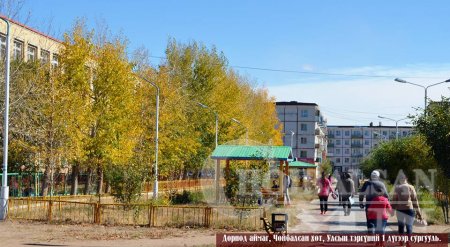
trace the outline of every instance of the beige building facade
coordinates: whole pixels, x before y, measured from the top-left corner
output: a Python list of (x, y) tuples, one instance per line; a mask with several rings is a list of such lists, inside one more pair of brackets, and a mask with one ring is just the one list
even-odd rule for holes
[[(41, 32), (13, 20), (9, 20), (10, 24), (10, 53), (11, 59), (26, 61), (40, 61), (56, 66), (58, 63), (58, 52), (62, 46), (62, 42)], [(0, 57), (4, 62), (6, 53), (6, 23), (2, 21), (0, 24)]]

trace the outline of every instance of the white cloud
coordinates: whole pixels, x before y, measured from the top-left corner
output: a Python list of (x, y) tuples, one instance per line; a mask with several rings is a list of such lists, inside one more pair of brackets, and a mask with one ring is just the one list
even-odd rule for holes
[[(416, 86), (394, 82), (395, 77), (404, 78), (411, 82), (425, 86), (445, 80), (450, 78), (450, 64), (438, 65), (422, 65), (409, 65), (402, 68), (385, 68), (380, 66), (374, 67), (351, 68), (344, 71), (335, 71), (330, 73), (385, 75), (393, 75), (393, 78), (385, 78), (357, 77), (346, 80), (336, 77), (323, 77), (313, 82), (294, 83), (268, 86), (269, 93), (276, 97), (277, 101), (293, 101), (317, 103), (321, 108), (330, 125), (367, 125), (371, 122), (377, 122), (381, 120), (376, 116), (381, 115), (395, 119), (400, 119), (410, 114), (414, 114), (417, 107), (424, 108), (424, 89)], [(428, 88), (428, 97), (433, 100), (438, 100), (443, 95), (448, 97), (450, 93), (450, 82)], [(395, 125), (393, 121), (383, 120), (383, 125)]]

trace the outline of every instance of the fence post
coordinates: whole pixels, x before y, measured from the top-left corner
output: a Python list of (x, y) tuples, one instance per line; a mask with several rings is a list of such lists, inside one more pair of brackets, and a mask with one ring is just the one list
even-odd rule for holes
[(27, 214), (29, 218), (30, 215), (30, 199), (28, 196), (27, 201)]
[(150, 204), (148, 206), (148, 226), (151, 227), (152, 225), (152, 217), (153, 219), (152, 215), (153, 211), (153, 206), (154, 205)]
[(53, 201), (49, 200), (48, 203), (49, 207), (48, 205), (48, 214), (47, 218), (48, 216), (48, 221), (51, 222), (52, 220), (52, 209)]
[(210, 227), (211, 223), (212, 213), (212, 208), (210, 207), (205, 207), (204, 225), (206, 227)]
[(96, 224), (100, 224), (100, 213), (101, 215), (100, 210), (101, 212), (100, 208), (100, 204), (99, 203), (95, 203), (94, 206), (95, 207), (94, 210), (94, 223)]

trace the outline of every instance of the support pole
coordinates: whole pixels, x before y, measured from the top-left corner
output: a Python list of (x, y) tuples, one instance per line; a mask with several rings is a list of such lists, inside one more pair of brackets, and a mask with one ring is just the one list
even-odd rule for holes
[(0, 220), (5, 220), (7, 216), (8, 207), (9, 189), (7, 182), (8, 174), (8, 146), (9, 112), (9, 96), (10, 64), (10, 24), (8, 20), (2, 17), (0, 17), (6, 24), (6, 50), (5, 55), (6, 59), (5, 64), (5, 100), (4, 119), (4, 123), (3, 130), (4, 128), (3, 139), (3, 169), (2, 184), (0, 192)]
[(218, 204), (220, 199), (220, 166), (220, 159), (217, 159), (216, 163), (215, 176), (215, 184), (216, 196), (215, 200), (216, 204)]

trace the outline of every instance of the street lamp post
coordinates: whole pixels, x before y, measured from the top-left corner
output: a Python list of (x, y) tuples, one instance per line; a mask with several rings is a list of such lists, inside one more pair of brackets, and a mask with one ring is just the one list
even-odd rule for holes
[(291, 150), (293, 147), (293, 138), (295, 134), (295, 132), (291, 130), (290, 129), (291, 135)]
[(427, 100), (427, 91), (429, 87), (435, 86), (443, 83), (447, 83), (450, 82), (450, 79), (448, 79), (444, 81), (428, 85), (429, 86), (425, 86), (418, 84), (417, 84), (410, 82), (407, 81), (399, 78), (395, 78), (394, 82), (395, 81), (401, 83), (410, 84), (415, 86), (422, 87), (423, 88), (425, 93), (424, 100), (424, 116), (426, 116)]
[(246, 129), (246, 145), (248, 142), (248, 128), (241, 123), (241, 122), (234, 118), (232, 118), (230, 119), (240, 125)]
[(407, 119), (409, 118), (404, 118), (397, 120), (390, 118), (381, 116), (377, 116), (382, 119), (386, 119), (394, 121), (396, 124), (396, 140), (398, 140), (399, 131), (398, 130), (398, 122), (402, 121), (403, 120)]
[(213, 110), (209, 107), (208, 106), (198, 102), (199, 105), (203, 108), (205, 108), (211, 110), (215, 115), (215, 147), (219, 146), (218, 145), (218, 114), (217, 112)]
[(5, 220), (7, 215), (8, 204), (9, 192), (9, 188), (7, 183), (8, 169), (8, 140), (9, 118), (9, 92), (10, 70), (10, 34), (10, 24), (8, 20), (4, 17), (0, 17), (6, 24), (6, 46), (5, 59), (6, 57), (5, 66), (5, 101), (4, 122), (3, 145), (3, 169), (2, 184), (0, 192), (0, 220)]
[(149, 80), (141, 76), (137, 76), (147, 82), (154, 87), (155, 87), (156, 91), (156, 124), (155, 129), (156, 127), (155, 134), (155, 172), (154, 176), (155, 176), (154, 180), (153, 193), (153, 198), (156, 199), (158, 198), (158, 148), (159, 136), (158, 138), (159, 132), (159, 101), (160, 89), (156, 84)]

